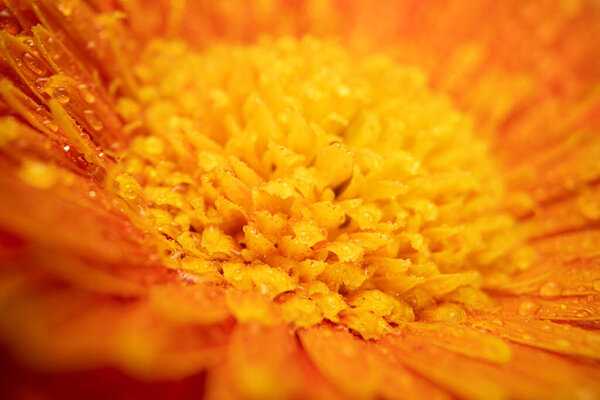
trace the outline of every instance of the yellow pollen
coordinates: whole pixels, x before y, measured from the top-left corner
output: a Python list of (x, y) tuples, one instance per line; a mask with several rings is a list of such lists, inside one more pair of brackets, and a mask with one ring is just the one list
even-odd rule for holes
[(512, 218), (502, 208), (506, 201), (502, 181), (489, 155), (487, 144), (473, 134), (470, 120), (453, 108), (449, 100), (431, 92), (421, 71), (398, 65), (381, 55), (358, 59), (333, 43), (309, 39), (263, 40), (252, 46), (217, 45), (199, 53), (179, 42), (151, 41), (133, 73), (141, 83), (136, 97), (120, 97), (117, 108), (128, 124), (141, 132), (113, 170), (115, 188), (123, 199), (139, 210), (146, 229), (150, 227), (164, 243), (160, 250), (168, 267), (193, 273), (199, 279), (263, 297), (274, 307), (261, 306), (259, 312), (248, 306), (257, 298), (228, 301), (236, 318), (273, 321), (273, 311), (294, 327), (308, 326), (327, 320), (342, 324), (371, 339), (415, 319), (459, 323), (465, 320), (464, 308), (480, 308), (488, 303), (482, 288), (488, 276), (499, 276), (523, 267), (508, 255), (519, 242)]

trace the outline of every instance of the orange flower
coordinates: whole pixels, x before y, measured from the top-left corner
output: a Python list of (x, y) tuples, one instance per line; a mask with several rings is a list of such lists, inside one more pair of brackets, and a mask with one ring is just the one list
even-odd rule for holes
[(274, 1), (5, 0), (2, 4), (0, 43), (0, 327), (1, 398), (300, 398), (349, 398), (600, 399), (600, 246), (600, 111), (600, 8), (593, 0), (471, 1), (362, 1), (322, 0)]

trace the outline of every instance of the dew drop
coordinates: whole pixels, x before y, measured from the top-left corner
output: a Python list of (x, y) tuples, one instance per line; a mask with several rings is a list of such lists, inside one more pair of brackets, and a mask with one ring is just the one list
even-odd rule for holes
[(86, 49), (90, 51), (94, 51), (97, 47), (97, 45), (95, 41), (88, 41), (86, 45)]
[(35, 42), (31, 39), (28, 38), (28, 39), (23, 40), (23, 44), (29, 48), (33, 53), (37, 53), (37, 49), (35, 47)]
[(57, 132), (58, 130), (58, 126), (51, 121), (49, 120), (45, 120), (44, 122), (43, 120), (43, 125), (49, 129), (54, 132)]
[(46, 78), (37, 78), (33, 83), (33, 84), (35, 88), (41, 91), (46, 88), (46, 87), (48, 83), (48, 79)]
[(585, 310), (579, 310), (581, 311), (577, 312), (576, 317), (581, 318), (589, 318), (591, 315), (589, 311)]
[(560, 295), (562, 291), (559, 285), (555, 282), (550, 281), (544, 284), (540, 289), (540, 295), (546, 297), (551, 297)]
[(70, 146), (67, 145), (62, 148), (66, 151), (69, 151), (70, 150)]
[(62, 104), (67, 104), (70, 100), (69, 94), (66, 88), (62, 87), (57, 87), (53, 92), (54, 97)]
[(101, 120), (100, 120), (95, 112), (91, 110), (85, 110), (83, 113), (86, 120), (90, 127), (96, 131), (97, 131), (101, 130), (104, 126)]
[(60, 12), (66, 17), (70, 16), (73, 12), (73, 4), (71, 0), (62, 0), (58, 2), (57, 7)]
[(42, 75), (44, 71), (43, 66), (40, 61), (33, 56), (32, 54), (28, 53), (24, 53), (23, 56), (23, 63), (24, 61), (26, 67), (34, 73), (38, 75)]
[(528, 300), (526, 300), (521, 303), (518, 309), (518, 314), (521, 316), (530, 316), (535, 314), (539, 308), (538, 304), (532, 301)]
[(3, 9), (0, 13), (0, 29), (4, 29), (11, 34), (16, 35), (21, 30), (20, 26), (18, 22), (10, 13), (7, 9)]
[(78, 87), (79, 90), (81, 95), (85, 102), (89, 103), (90, 104), (94, 103), (96, 100), (96, 98), (92, 92), (91, 92), (89, 87), (85, 84), (80, 84)]

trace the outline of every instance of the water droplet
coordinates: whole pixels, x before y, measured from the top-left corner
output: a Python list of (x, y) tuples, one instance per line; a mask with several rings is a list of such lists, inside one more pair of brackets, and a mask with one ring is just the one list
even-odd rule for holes
[(518, 314), (521, 316), (530, 316), (535, 314), (540, 307), (537, 303), (534, 302), (529, 300), (524, 300), (520, 305), (518, 309)]
[(600, 292), (600, 280), (597, 280), (593, 282), (592, 286), (594, 290)]
[(3, 9), (0, 13), (0, 29), (4, 29), (11, 34), (16, 35), (21, 30), (20, 26), (18, 22), (10, 13), (7, 9)]
[(57, 101), (61, 103), (61, 104), (65, 104), (69, 102), (70, 100), (69, 94), (66, 88), (62, 87), (56, 87), (58, 88), (54, 89), (53, 94)]
[(95, 191), (91, 191), (90, 190), (89, 195), (91, 198), (95, 198), (96, 197), (96, 193)]
[(44, 126), (51, 130), (51, 131), (56, 132), (58, 131), (58, 126), (51, 121), (49, 120), (45, 120), (42, 122)]
[(592, 315), (591, 314), (588, 310), (581, 310), (577, 312), (576, 317), (581, 318), (588, 318)]
[(540, 289), (540, 295), (546, 297), (551, 297), (561, 295), (562, 291), (559, 285), (555, 282), (550, 281), (544, 284)]
[(85, 84), (80, 84), (78, 87), (79, 90), (81, 95), (85, 102), (89, 103), (90, 104), (94, 103), (96, 100), (96, 98), (92, 92), (91, 92), (89, 87)]
[(67, 145), (62, 148), (66, 151), (69, 151), (70, 150), (70, 146)]
[(32, 71), (34, 73), (38, 75), (42, 75), (44, 71), (44, 67), (39, 60), (30, 53), (24, 53), (23, 56), (23, 61), (28, 69)]
[(58, 2), (57, 7), (60, 12), (66, 17), (70, 16), (73, 12), (73, 2), (70, 0), (62, 0)]
[(28, 39), (23, 40), (23, 44), (29, 48), (32, 52), (37, 53), (37, 49), (35, 47), (35, 43), (32, 39), (26, 38)]
[(95, 41), (88, 41), (86, 45), (86, 49), (90, 51), (94, 51), (97, 47), (97, 45)]
[(48, 79), (46, 78), (37, 78), (33, 83), (33, 84), (35, 88), (41, 91), (46, 88), (46, 87), (48, 83)]
[(94, 111), (90, 110), (85, 110), (84, 112), (84, 116), (87, 122), (93, 130), (97, 131), (101, 130), (104, 126), (102, 122)]

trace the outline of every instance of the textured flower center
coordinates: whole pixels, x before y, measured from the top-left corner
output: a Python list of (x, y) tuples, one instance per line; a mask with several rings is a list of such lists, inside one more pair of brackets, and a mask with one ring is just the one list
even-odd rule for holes
[[(287, 38), (246, 47), (216, 46), (199, 54), (181, 43), (157, 41), (150, 43), (134, 72), (141, 83), (140, 100), (121, 97), (117, 109), (129, 124), (126, 128), (139, 134), (116, 167), (117, 185), (120, 195), (142, 209), (140, 224), (158, 235), (167, 265), (197, 279), (262, 294), (271, 300), (282, 317), (295, 327), (309, 326), (325, 319), (346, 325), (367, 338), (375, 338), (401, 324), (416, 319), (459, 322), (465, 319), (464, 307), (485, 307), (487, 298), (480, 289), (488, 278), (511, 272), (514, 262), (507, 256), (518, 240), (512, 229), (513, 221), (501, 208), (505, 200), (502, 183), (489, 156), (486, 143), (474, 136), (469, 120), (454, 109), (446, 98), (431, 93), (420, 71), (399, 66), (383, 56), (357, 59), (336, 45), (307, 38), (300, 41)], [(237, 318), (269, 319), (255, 308), (237, 304)]]

